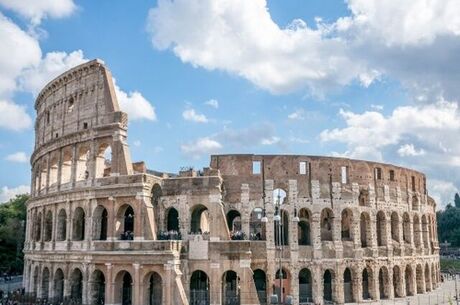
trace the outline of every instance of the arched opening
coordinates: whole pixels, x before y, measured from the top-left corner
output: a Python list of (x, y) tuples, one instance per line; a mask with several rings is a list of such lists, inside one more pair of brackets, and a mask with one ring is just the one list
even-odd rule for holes
[(386, 219), (385, 215), (383, 211), (379, 211), (377, 214), (377, 225), (376, 223), (377, 231), (377, 238), (378, 246), (386, 246)]
[(387, 267), (381, 267), (379, 271), (379, 289), (380, 299), (388, 299), (389, 297), (389, 290), (388, 283), (389, 285), (388, 270), (385, 268)]
[(326, 208), (322, 210), (321, 215), (321, 241), (332, 241), (333, 239), (333, 214), (332, 210)]
[(65, 184), (71, 182), (72, 162), (72, 151), (70, 147), (66, 147), (63, 151), (62, 153), (61, 174), (61, 184)]
[(62, 269), (58, 268), (55, 273), (54, 278), (54, 295), (55, 301), (59, 304), (63, 301), (64, 297), (64, 275)]
[(73, 227), (73, 234), (72, 239), (75, 241), (80, 241), (85, 239), (85, 214), (84, 210), (80, 207), (77, 207), (74, 212)]
[(66, 240), (67, 222), (67, 218), (65, 209), (61, 209), (58, 214), (57, 224), (56, 239), (58, 241), (62, 241)]
[(286, 269), (282, 268), (277, 270), (275, 276), (275, 280), (273, 283), (273, 290), (278, 297), (282, 304), (285, 300), (285, 297), (290, 294), (290, 275), (288, 271)]
[(134, 228), (135, 216), (133, 208), (128, 204), (124, 204), (118, 209), (117, 215), (116, 230), (117, 234), (121, 240), (134, 240)]
[(402, 292), (400, 288), (401, 284), (400, 284), (402, 279), (401, 278), (401, 272), (399, 266), (395, 265), (393, 268), (393, 285), (394, 293), (395, 297), (402, 297)]
[(414, 291), (413, 288), (414, 287), (413, 282), (413, 274), (412, 269), (409, 264), (408, 266), (407, 264), (405, 271), (406, 295), (408, 296), (412, 296), (414, 295)]
[(287, 211), (283, 210), (281, 210), (281, 223), (280, 225), (278, 221), (274, 222), (275, 245), (288, 245), (289, 243), (289, 216)]
[(70, 279), (70, 300), (71, 304), (82, 304), (82, 286), (83, 288), (82, 282), (83, 278), (82, 273), (78, 268), (75, 268), (71, 274)]
[(424, 248), (427, 249), (428, 249), (429, 245), (428, 244), (428, 223), (426, 215), (423, 215), (422, 218), (422, 233)]
[(313, 299), (312, 298), (312, 278), (310, 270), (306, 268), (303, 268), (299, 273), (299, 299), (300, 303), (311, 303)]
[(85, 180), (89, 178), (89, 164), (88, 164), (90, 160), (90, 150), (87, 146), (83, 146), (79, 148), (77, 156), (76, 165), (76, 181), (81, 181)]
[(371, 238), (372, 238), (370, 222), (370, 217), (368, 213), (364, 212), (362, 214), (361, 212), (360, 223), (360, 231), (361, 247), (365, 248), (366, 247), (370, 247), (371, 245)]
[(98, 153), (96, 157), (96, 178), (107, 177), (111, 175), (112, 154), (112, 150), (110, 145), (106, 143), (99, 145)]
[(198, 234), (209, 233), (209, 214), (208, 210), (205, 206), (201, 205), (197, 205), (192, 209), (191, 226), (191, 233), (194, 234)]
[(369, 275), (367, 268), (364, 268), (362, 272), (362, 296), (363, 300), (367, 300), (370, 299), (369, 282), (370, 284)]
[(149, 305), (162, 305), (162, 280), (161, 276), (157, 273), (156, 272), (152, 272), (146, 276), (144, 283), (144, 287), (148, 287), (149, 288), (145, 290), (145, 294), (144, 299), (145, 299), (144, 304)]
[(393, 241), (399, 242), (399, 217), (397, 213), (395, 212), (394, 211), (391, 215), (391, 236)]
[(36, 295), (37, 295), (39, 282), (39, 270), (38, 266), (35, 266), (33, 277), (32, 293)]
[(58, 181), (58, 157), (55, 153), (54, 155), (52, 155), (50, 162), (50, 168), (49, 181), (49, 185), (50, 187), (56, 185)]
[(206, 273), (200, 270), (195, 270), (192, 274), (190, 281), (190, 305), (210, 305), (209, 288), (209, 279)]
[(90, 305), (101, 305), (105, 304), (105, 277), (103, 273), (99, 270), (95, 270), (91, 276), (90, 285)]
[(47, 161), (43, 161), (41, 168), (40, 175), (40, 190), (42, 190), (46, 188), (47, 178), (47, 173), (48, 165)]
[(353, 287), (352, 274), (350, 269), (348, 268), (346, 268), (343, 275), (343, 283), (344, 295), (344, 299), (345, 303), (350, 303), (354, 302), (353, 293)]
[(323, 299), (326, 301), (332, 302), (333, 300), (333, 276), (331, 271), (330, 270), (326, 270), (324, 273), (323, 278)]
[(132, 278), (129, 272), (124, 272), (124, 274), (122, 280), (121, 300), (121, 304), (124, 305), (131, 305), (132, 303), (132, 287), (133, 283)]
[(260, 208), (254, 208), (250, 216), (250, 239), (253, 240), (264, 240), (266, 239), (265, 234), (265, 223), (261, 220), (264, 216), (263, 214), (263, 210)]
[(342, 241), (352, 241), (353, 239), (352, 229), (353, 225), (353, 215), (351, 210), (349, 209), (344, 209), (341, 214), (341, 237)]
[(107, 237), (108, 213), (105, 207), (101, 205), (98, 205), (95, 210), (93, 214), (93, 239), (96, 240), (107, 240)]
[(425, 288), (427, 292), (432, 290), (431, 284), (430, 280), (431, 280), (429, 267), (428, 262), (425, 266), (425, 275), (424, 273), (425, 279)]
[(222, 281), (222, 305), (240, 305), (240, 289), (239, 278), (236, 272), (232, 271), (228, 271), (224, 273)]
[(416, 276), (417, 292), (418, 294), (422, 294), (425, 292), (424, 289), (423, 285), (424, 283), (423, 274), (423, 270), (421, 265), (420, 264), (416, 266)]
[(241, 215), (238, 211), (234, 210), (230, 210), (227, 214), (226, 217), (227, 223), (229, 230), (234, 232), (241, 231)]
[(311, 221), (310, 212), (307, 208), (302, 208), (299, 212), (298, 233), (298, 244), (301, 245), (311, 245), (311, 234), (310, 225)]
[(34, 237), (35, 237), (34, 240), (36, 241), (40, 241), (41, 239), (41, 235), (42, 219), (42, 215), (40, 211), (36, 216), (35, 218), (34, 225), (35, 230)]
[(403, 239), (406, 244), (410, 244), (411, 242), (411, 236), (410, 219), (409, 215), (407, 212), (403, 214)]
[(358, 201), (360, 206), (367, 206), (369, 201), (368, 198), (369, 198), (369, 194), (367, 190), (360, 190), (359, 196), (358, 197)]
[(173, 209), (172, 207), (167, 210), (167, 221), (166, 228), (168, 232), (175, 234), (179, 234), (179, 215), (178, 211), (174, 208)]
[(419, 202), (417, 197), (415, 196), (413, 196), (412, 199), (412, 210), (417, 211), (418, 211), (419, 207)]
[(51, 241), (52, 237), (53, 223), (53, 216), (51, 211), (47, 211), (45, 218), (44, 233), (44, 241), (46, 242)]
[(253, 281), (254, 281), (260, 305), (266, 305), (267, 303), (267, 284), (266, 275), (264, 271), (260, 269), (258, 269), (253, 272)]
[(42, 274), (41, 291), (41, 298), (47, 300), (49, 297), (49, 290), (50, 272), (49, 270), (46, 266), (43, 270)]
[(420, 234), (421, 233), (420, 222), (418, 215), (414, 215), (413, 222), (413, 229), (414, 243), (417, 249), (421, 247), (421, 243)]

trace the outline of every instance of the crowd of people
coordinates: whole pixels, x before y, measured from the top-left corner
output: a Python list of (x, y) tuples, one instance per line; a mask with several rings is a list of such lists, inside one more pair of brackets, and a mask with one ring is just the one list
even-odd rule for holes
[(158, 234), (158, 240), (181, 240), (182, 238), (181, 233), (178, 231), (174, 230), (170, 230), (168, 231), (160, 231)]

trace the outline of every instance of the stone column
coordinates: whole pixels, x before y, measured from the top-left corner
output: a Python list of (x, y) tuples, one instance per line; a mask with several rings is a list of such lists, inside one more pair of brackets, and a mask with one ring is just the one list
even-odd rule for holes
[(250, 236), (250, 222), (251, 212), (249, 202), (249, 192), (250, 192), (248, 184), (242, 184), (241, 187), (241, 229), (249, 240)]
[(164, 305), (175, 305), (173, 304), (173, 300), (172, 291), (173, 291), (172, 287), (175, 286), (174, 279), (175, 278), (171, 275), (174, 273), (172, 269), (176, 267), (172, 264), (165, 264), (164, 267), (165, 271), (164, 280), (165, 285), (164, 290), (165, 294), (163, 298)]
[(313, 258), (322, 258), (322, 251), (321, 232), (320, 227), (321, 217), (320, 212), (312, 212), (311, 229), (311, 241), (313, 248)]
[(296, 267), (294, 265), (290, 271), (291, 275), (290, 280), (291, 281), (290, 286), (290, 290), (291, 288), (289, 295), (293, 296), (294, 304), (298, 304), (299, 302), (299, 284), (298, 275), (300, 270)]
[(353, 289), (353, 294), (354, 300), (356, 303), (360, 303), (363, 301), (362, 276), (362, 267), (358, 266), (354, 268), (353, 269), (352, 277)]
[(337, 274), (335, 274), (335, 279), (333, 279), (333, 287), (334, 285), (333, 293), (335, 297), (333, 297), (333, 300), (337, 302), (339, 304), (344, 304), (344, 279), (343, 275), (344, 273), (344, 269), (340, 267), (338, 267), (333, 271)]
[(89, 304), (89, 289), (88, 285), (89, 279), (89, 270), (88, 265), (87, 263), (83, 263), (83, 268), (82, 289), (82, 301), (83, 305), (85, 305)]
[(222, 281), (220, 269), (220, 263), (219, 263), (213, 262), (215, 263), (211, 263), (210, 285), (210, 304), (213, 305), (220, 305), (221, 303), (221, 285)]
[(60, 190), (62, 174), (62, 165), (63, 155), (63, 151), (62, 147), (59, 151), (58, 157), (58, 161), (57, 166), (58, 166), (57, 173), (57, 180), (56, 182), (57, 186), (57, 190)]
[(138, 263), (134, 263), (133, 266), (134, 270), (133, 287), (133, 294), (132, 298), (133, 302), (133, 305), (144, 305), (141, 303), (143, 303), (140, 292), (141, 283), (140, 272), (141, 265)]
[(106, 272), (105, 287), (105, 304), (108, 305), (112, 305), (115, 303), (114, 298), (114, 285), (115, 285), (113, 277), (113, 265), (110, 263), (105, 263), (106, 268)]
[(388, 282), (386, 287), (388, 287), (388, 294), (387, 294), (389, 299), (394, 299), (395, 295), (393, 279), (393, 269), (389, 267), (388, 270)]
[(379, 270), (378, 266), (374, 266), (373, 268), (372, 266), (372, 276), (369, 282), (369, 288), (371, 296), (372, 299), (375, 300), (379, 301), (380, 299), (379, 279)]
[(77, 160), (78, 159), (77, 154), (77, 146), (75, 143), (72, 147), (72, 157), (71, 172), (71, 176), (70, 183), (72, 184), (72, 188), (75, 187), (76, 178)]
[(313, 302), (316, 304), (323, 304), (323, 271), (321, 267), (321, 265), (315, 265), (311, 267), (312, 275), (312, 292)]
[(341, 213), (339, 209), (337, 209), (332, 213), (334, 214), (332, 222), (333, 222), (332, 234), (333, 242), (335, 250), (335, 257), (339, 259), (343, 258), (343, 246), (341, 238)]
[(107, 210), (108, 214), (107, 221), (107, 241), (112, 241), (118, 239), (115, 235), (115, 223), (116, 219), (115, 210), (115, 201), (113, 197), (109, 197), (108, 200), (108, 205)]
[(372, 252), (372, 256), (377, 257), (378, 255), (378, 251), (377, 232), (377, 217), (375, 213), (370, 212), (370, 234), (371, 236), (370, 241), (370, 245), (367, 246), (370, 247)]
[(45, 193), (48, 193), (49, 189), (50, 181), (50, 154), (49, 152), (46, 156), (47, 164), (46, 182), (45, 189)]

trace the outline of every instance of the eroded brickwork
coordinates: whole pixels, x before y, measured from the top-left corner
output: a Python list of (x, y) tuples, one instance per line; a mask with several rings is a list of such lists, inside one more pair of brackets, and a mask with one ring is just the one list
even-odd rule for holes
[(82, 304), (166, 304), (266, 304), (273, 293), (286, 300), (292, 296), (294, 304), (314, 302), (320, 304), (330, 301), (342, 304), (367, 300), (393, 299), (430, 291), (439, 287), (440, 277), (435, 202), (427, 195), (425, 175), (412, 170), (385, 164), (341, 158), (271, 155), (211, 155), (210, 167), (201, 171), (185, 170), (176, 175), (147, 170), (144, 162), (132, 164), (127, 143), (127, 115), (119, 110), (110, 73), (100, 61), (94, 60), (70, 70), (48, 84), (39, 95), (36, 102), (37, 113), (35, 150), (32, 156), (32, 198), (28, 201), (24, 280), (25, 290), (40, 297), (57, 300), (70, 299)]

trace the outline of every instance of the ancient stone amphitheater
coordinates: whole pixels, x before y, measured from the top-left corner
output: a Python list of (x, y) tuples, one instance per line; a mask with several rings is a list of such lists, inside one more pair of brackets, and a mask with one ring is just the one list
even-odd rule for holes
[(420, 172), (392, 165), (339, 158), (296, 155), (211, 155), (210, 166), (200, 171), (184, 168), (177, 175), (148, 170), (143, 162), (132, 163), (127, 142), (127, 115), (119, 109), (110, 72), (101, 61), (94, 60), (69, 70), (49, 83), (36, 98), (35, 150), (32, 156), (32, 195), (27, 208), (24, 284), (27, 293), (56, 302), (75, 304), (196, 305), (219, 304), (269, 304), (277, 295), (279, 303), (306, 304), (369, 302), (426, 293), (439, 287), (440, 273), (435, 209), (436, 204), (427, 194), (425, 176)]

